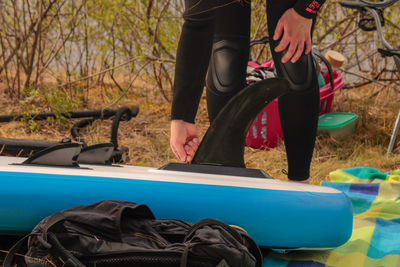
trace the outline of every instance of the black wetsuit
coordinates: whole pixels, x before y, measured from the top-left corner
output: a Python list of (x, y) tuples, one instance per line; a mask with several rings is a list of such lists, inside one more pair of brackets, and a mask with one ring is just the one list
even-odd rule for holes
[[(250, 3), (245, 0), (241, 2), (233, 0), (185, 0), (184, 22), (178, 48), (171, 119), (194, 123), (208, 68), (207, 87), (207, 103), (210, 122), (215, 118), (219, 111), (229, 99), (245, 86), (245, 77), (249, 51), (250, 27)], [(309, 176), (309, 170), (316, 136), (319, 108), (319, 89), (314, 67), (313, 68), (312, 81), (304, 89), (299, 92), (294, 91), (279, 98), (279, 111), (287, 153), (289, 169), (288, 178), (294, 180), (306, 180)], [(305, 17), (314, 19), (317, 12), (324, 0), (267, 0), (268, 35), (272, 37), (278, 21), (286, 10), (293, 7), (299, 14)], [(282, 54), (272, 51), (279, 43), (273, 41), (270, 45), (272, 54), (275, 62), (279, 62)], [(302, 72), (301, 67), (289, 62), (291, 70), (288, 72)], [(280, 64), (276, 64), (278, 75), (283, 77)], [(213, 69), (218, 65), (218, 73)], [(215, 86), (214, 79), (219, 80)]]

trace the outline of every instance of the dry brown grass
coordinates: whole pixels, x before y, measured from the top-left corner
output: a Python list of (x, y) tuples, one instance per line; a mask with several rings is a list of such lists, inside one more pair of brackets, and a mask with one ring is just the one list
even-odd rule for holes
[[(311, 182), (316, 184), (327, 179), (330, 172), (340, 168), (346, 168), (360, 166), (370, 166), (385, 171), (390, 171), (399, 167), (400, 157), (400, 137), (390, 158), (386, 158), (386, 151), (397, 113), (400, 107), (398, 101), (399, 95), (393, 90), (387, 88), (373, 97), (370, 96), (380, 88), (368, 87), (349, 90), (344, 90), (336, 93), (332, 111), (353, 112), (359, 115), (356, 133), (338, 142), (326, 135), (318, 136), (311, 169)], [(129, 150), (129, 164), (144, 166), (159, 167), (169, 162), (176, 161), (169, 147), (169, 104), (159, 96), (153, 86), (146, 89), (134, 89), (117, 104), (122, 105), (139, 105), (140, 109), (138, 117), (120, 124), (119, 139), (120, 146), (127, 146)], [(13, 122), (0, 124), (0, 137), (8, 137), (34, 139), (59, 140), (69, 135), (69, 126), (63, 126), (58, 123), (40, 122), (38, 130), (34, 131), (30, 130), (28, 123)], [(245, 160), (248, 167), (261, 169), (273, 176), (280, 179), (286, 179), (281, 169), (287, 169), (286, 156), (284, 146), (282, 142), (276, 148), (265, 151), (246, 147), (245, 154)], [(81, 133), (90, 144), (109, 141), (111, 121), (98, 121)], [(203, 97), (198, 114), (198, 125), (200, 136), (204, 134), (208, 126), (205, 100)], [(89, 107), (94, 108), (105, 106), (113, 100), (101, 98), (101, 93), (93, 88), (90, 97), (91, 101)], [(0, 107), (0, 113), (4, 114), (10, 111), (18, 112), (18, 103), (3, 101)]]

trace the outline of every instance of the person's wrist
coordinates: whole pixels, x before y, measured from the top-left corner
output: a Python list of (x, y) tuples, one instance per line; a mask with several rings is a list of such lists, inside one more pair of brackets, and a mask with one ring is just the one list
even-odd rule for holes
[(306, 11), (302, 5), (295, 5), (292, 9), (298, 16), (304, 19), (308, 19), (311, 20), (315, 18), (317, 14), (318, 13), (311, 13)]
[(180, 125), (183, 125), (183, 120), (171, 120), (171, 124), (170, 122), (171, 128), (171, 132), (174, 128), (175, 129), (179, 128)]
[(311, 17), (305, 16), (303, 12), (299, 12), (299, 10), (294, 9), (296, 8), (291, 8), (293, 13), (297, 18), (298, 19), (305, 21), (312, 21), (312, 18), (314, 17)]

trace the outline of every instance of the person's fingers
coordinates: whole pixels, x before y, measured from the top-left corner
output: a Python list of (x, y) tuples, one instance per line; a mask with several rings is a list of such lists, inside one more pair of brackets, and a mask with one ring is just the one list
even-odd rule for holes
[(312, 47), (311, 38), (307, 38), (306, 43), (305, 53), (306, 55), (310, 53), (312, 49)]
[(284, 28), (283, 24), (284, 25), (281, 21), (282, 20), (279, 20), (274, 33), (273, 39), (275, 40), (279, 40), (282, 35), (282, 33)]
[(297, 49), (295, 53), (291, 59), (291, 62), (294, 63), (302, 56), (304, 48), (304, 43), (300, 43), (297, 47)]
[(277, 52), (280, 52), (286, 49), (286, 48), (289, 44), (290, 42), (288, 36), (284, 33), (282, 40), (280, 41), (278, 46), (274, 49), (276, 53)]
[(196, 137), (191, 140), (198, 146), (200, 142), (199, 140), (200, 139)]
[(194, 156), (195, 152), (193, 148), (189, 145), (188, 144), (184, 146), (186, 147), (184, 147), (186, 152), (186, 162), (191, 163), (192, 160)]
[(199, 145), (192, 141), (189, 141), (184, 147), (186, 154), (186, 162), (191, 163), (191, 162), (193, 159), (195, 154), (198, 147), (198, 146)]
[(189, 141), (188, 144), (193, 150), (195, 152), (196, 152), (199, 145), (196, 143), (192, 141)]
[(293, 56), (296, 51), (297, 45), (296, 43), (290, 43), (290, 44), (289, 48), (285, 54), (282, 58), (282, 60), (281, 58), (282, 63), (285, 63), (289, 61)]
[(180, 161), (185, 162), (186, 160), (187, 155), (183, 147), (181, 146), (180, 146), (177, 148), (176, 149), (178, 156), (179, 160), (180, 158)]
[(194, 156), (195, 152), (195, 151), (190, 145), (186, 144), (184, 147), (186, 154), (186, 156)]
[(184, 121), (180, 120), (172, 120), (171, 123), (171, 128), (170, 145), (174, 154), (180, 161), (185, 162), (186, 160), (187, 154), (184, 148), (185, 143), (187, 139), (187, 131), (185, 126), (186, 124)]
[(175, 155), (180, 161), (185, 162), (187, 154), (184, 148), (183, 144), (182, 144), (175, 142), (173, 143), (171, 143), (171, 147)]

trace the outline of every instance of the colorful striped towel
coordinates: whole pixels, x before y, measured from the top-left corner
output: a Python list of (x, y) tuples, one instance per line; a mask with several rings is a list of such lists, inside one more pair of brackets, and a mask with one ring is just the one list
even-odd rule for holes
[(400, 169), (391, 173), (383, 173), (373, 168), (365, 167), (338, 170), (330, 173), (330, 178), (331, 182), (323, 182), (322, 185), (332, 187), (342, 191), (348, 195), (352, 202), (354, 211), (354, 223), (352, 236), (347, 243), (333, 250), (322, 252), (293, 252), (286, 254), (270, 253), (264, 260), (263, 266), (274, 266), (279, 267), (288, 266), (292, 267), (305, 266), (315, 267), (318, 266), (350, 266), (354, 267), (358, 266), (367, 267), (383, 266), (392, 267), (400, 266)]

